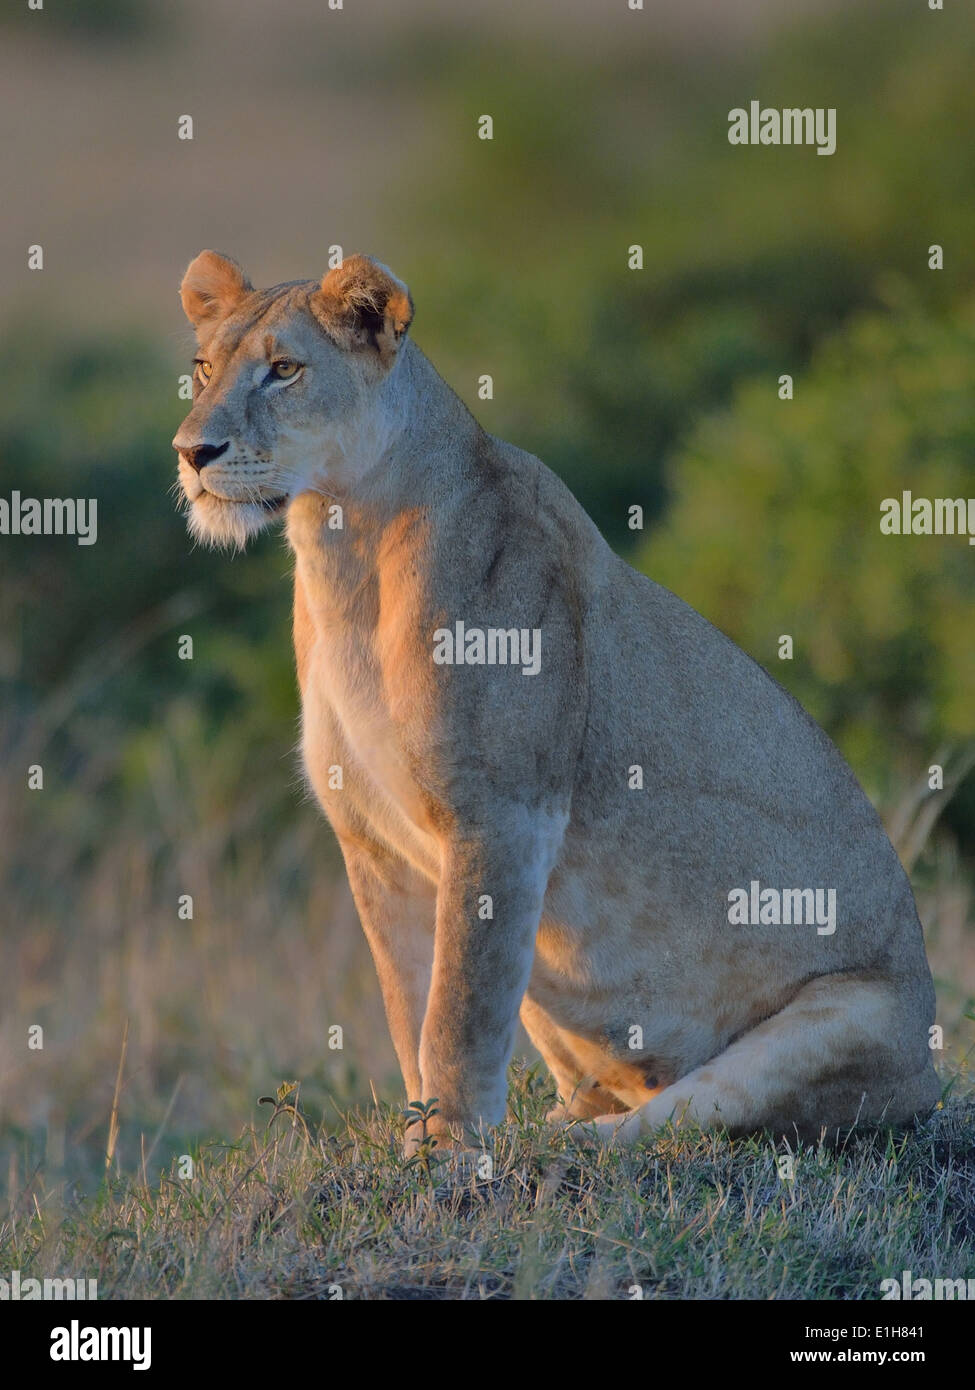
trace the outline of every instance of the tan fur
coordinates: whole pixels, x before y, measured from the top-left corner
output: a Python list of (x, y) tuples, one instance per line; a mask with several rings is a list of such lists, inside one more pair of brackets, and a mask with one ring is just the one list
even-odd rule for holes
[[(437, 1129), (446, 1143), (500, 1122), (518, 1011), (560, 1088), (559, 1118), (597, 1119), (605, 1133), (635, 1134), (675, 1118), (747, 1132), (764, 1128), (812, 1136), (862, 1123), (902, 1123), (931, 1108), (939, 1092), (926, 1039), (935, 1003), (911, 890), (875, 813), (831, 742), (777, 684), (699, 614), (616, 558), (564, 486), (536, 458), (484, 433), (406, 335), (413, 309), (408, 290), (386, 268), (359, 256), (316, 280), (254, 292), (238, 267), (206, 251), (187, 271), (182, 298), (212, 372), (175, 440), (194, 535), (237, 544), (281, 514), (295, 558), (294, 644), (302, 699), (304, 768), (338, 837), (376, 966), (409, 1100), (438, 1098)], [(753, 880), (782, 888), (835, 888), (837, 931), (823, 936), (812, 926), (731, 926), (727, 894)], [(461, 620), (469, 628), (540, 631), (541, 668), (434, 663), (434, 633)], [(203, 443), (221, 453), (197, 473), (182, 455)], [(286, 386), (271, 375), (280, 354), (301, 369)], [(643, 790), (628, 787), (631, 765), (644, 768)]]
[(413, 305), (407, 289), (391, 275), (364, 257), (356, 255), (344, 260), (342, 265), (331, 270), (323, 277), (319, 293), (311, 298), (311, 309), (329, 333), (350, 350), (375, 348), (384, 367), (391, 365), (396, 350), (412, 319)]

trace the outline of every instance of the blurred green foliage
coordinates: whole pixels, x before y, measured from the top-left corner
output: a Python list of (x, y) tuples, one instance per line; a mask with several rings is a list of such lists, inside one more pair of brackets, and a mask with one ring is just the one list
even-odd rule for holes
[(0, 26), (20, 30), (44, 41), (52, 35), (61, 41), (102, 42), (133, 42), (151, 36), (155, 39), (166, 32), (162, 22), (163, 12), (157, 0), (49, 0), (42, 8), (30, 9), (26, 0), (16, 0), (0, 10)]
[[(445, 56), (439, 69), (428, 59), (417, 66), (444, 129), (470, 128), (471, 140), (451, 142), (432, 172), (410, 184), (409, 276), (418, 308), (415, 332), (489, 427), (537, 452), (563, 475), (611, 540), (626, 545), (626, 506), (635, 499), (656, 517), (666, 507), (665, 462), (703, 413), (727, 403), (737, 382), (752, 373), (800, 372), (817, 342), (862, 308), (883, 307), (891, 274), (907, 276), (921, 306), (935, 312), (975, 287), (975, 145), (965, 134), (975, 126), (975, 15), (955, 12), (948, 27), (908, 0), (883, 0), (813, 19), (773, 39), (768, 50), (676, 50), (636, 29), (632, 50), (614, 59), (564, 51), (514, 54), (495, 40), (449, 46), (431, 34), (425, 48)], [(768, 106), (837, 106), (838, 153), (819, 158), (812, 149), (728, 146), (726, 112), (755, 96)], [(485, 370), (495, 375), (495, 403), (477, 403), (474, 383)], [(479, 142), (472, 134), (481, 112), (495, 113), (494, 140)], [(936, 240), (946, 246), (946, 271), (927, 270), (927, 247)], [(643, 247), (644, 270), (627, 269), (627, 249)], [(414, 79), (408, 53), (399, 80)]]
[[(975, 397), (970, 386), (975, 352), (975, 303), (935, 318), (907, 302), (885, 314), (867, 313), (818, 348), (791, 401), (779, 399), (775, 378), (765, 376), (742, 383), (730, 408), (703, 421), (675, 462), (673, 503), (665, 527), (647, 539), (636, 560), (648, 573), (679, 593), (766, 665), (836, 738), (877, 795), (926, 771), (938, 748), (963, 746), (975, 736), (975, 647), (972, 643), (975, 555), (965, 536), (893, 536), (880, 532), (881, 502), (909, 490), (917, 497), (967, 498), (975, 492)], [(791, 662), (777, 659), (780, 634), (793, 636), (796, 655)]]

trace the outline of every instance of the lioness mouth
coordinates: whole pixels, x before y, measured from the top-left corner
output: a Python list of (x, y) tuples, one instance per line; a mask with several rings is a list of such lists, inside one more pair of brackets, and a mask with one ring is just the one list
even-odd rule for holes
[(287, 495), (280, 495), (268, 498), (228, 498), (204, 488), (204, 493), (218, 501), (231, 505), (256, 505), (268, 512), (272, 513), (281, 509), (289, 500)]

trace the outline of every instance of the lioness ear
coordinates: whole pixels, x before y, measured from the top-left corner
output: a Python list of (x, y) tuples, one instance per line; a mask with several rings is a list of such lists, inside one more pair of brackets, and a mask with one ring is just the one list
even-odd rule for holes
[(203, 250), (189, 265), (181, 282), (180, 295), (184, 311), (195, 328), (215, 323), (227, 316), (239, 301), (253, 288), (239, 265), (233, 260), (211, 250)]
[(339, 345), (349, 350), (375, 349), (384, 367), (390, 367), (412, 320), (413, 304), (407, 287), (384, 266), (362, 255), (353, 255), (325, 275), (318, 290), (311, 296), (310, 307), (325, 330)]

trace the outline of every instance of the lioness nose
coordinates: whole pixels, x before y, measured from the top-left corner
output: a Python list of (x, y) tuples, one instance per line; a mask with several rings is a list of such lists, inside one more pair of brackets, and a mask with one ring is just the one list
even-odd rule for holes
[(179, 450), (183, 458), (199, 473), (204, 466), (223, 455), (229, 446), (229, 440), (218, 446), (203, 444), (188, 448), (183, 448)]

